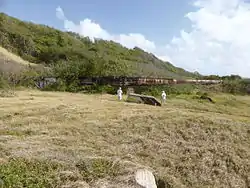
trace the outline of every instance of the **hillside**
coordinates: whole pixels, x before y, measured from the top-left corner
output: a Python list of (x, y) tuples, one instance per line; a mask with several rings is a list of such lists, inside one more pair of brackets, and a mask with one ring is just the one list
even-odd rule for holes
[(11, 73), (19, 73), (25, 70), (29, 67), (30, 67), (34, 68), (38, 70), (43, 68), (43, 66), (41, 65), (36, 64), (32, 63), (29, 62), (24, 60), (20, 57), (19, 56), (12, 53), (8, 51), (2, 47), (0, 45), (0, 72)]
[(30, 22), (25, 22), (1, 13), (0, 16), (0, 45), (9, 51), (32, 63), (48, 66), (64, 61), (71, 62), (77, 62), (84, 65), (89, 71), (83, 74), (94, 75), (112, 75), (155, 76), (181, 78), (195, 77), (196, 75), (174, 66), (168, 62), (164, 62), (160, 60), (152, 54), (150, 54), (136, 47), (133, 49), (128, 49), (117, 43), (111, 41), (99, 40), (93, 43), (86, 37), (81, 37), (75, 33), (63, 32), (47, 26), (35, 24)]
[(135, 170), (143, 167), (152, 169), (157, 178), (165, 181), (165, 188), (199, 188), (206, 187), (217, 188), (240, 187), (250, 187), (250, 107), (250, 98), (246, 96), (214, 95), (215, 104), (195, 99), (191, 96), (184, 95), (173, 98), (169, 97), (166, 105), (162, 107), (156, 107), (148, 105), (120, 102), (112, 95), (90, 95), (54, 92), (42, 92), (30, 90), (16, 92), (16, 97), (6, 98), (0, 98), (0, 176), (6, 187), (47, 188), (53, 187), (76, 188), (88, 187), (86, 183), (92, 188), (108, 187), (113, 188), (136, 188), (133, 177)]

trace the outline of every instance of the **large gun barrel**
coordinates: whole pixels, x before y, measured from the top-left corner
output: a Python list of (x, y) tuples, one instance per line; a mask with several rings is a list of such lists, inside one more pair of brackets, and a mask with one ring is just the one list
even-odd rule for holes
[(161, 78), (141, 77), (113, 77), (109, 76), (111, 77), (80, 77), (80, 84), (83, 85), (91, 85), (95, 84), (102, 85), (107, 85), (107, 84), (115, 86), (136, 86), (155, 85), (160, 85), (179, 84), (187, 83), (200, 84), (218, 84), (222, 82), (221, 80), (200, 80), (194, 79), (178, 80), (170, 78)]

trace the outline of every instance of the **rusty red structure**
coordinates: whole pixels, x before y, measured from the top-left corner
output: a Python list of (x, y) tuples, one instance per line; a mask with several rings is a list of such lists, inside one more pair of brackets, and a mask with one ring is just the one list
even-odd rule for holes
[[(222, 80), (200, 80), (194, 79), (178, 80), (171, 78), (162, 78), (142, 77), (121, 77), (111, 76), (108, 76), (104, 77), (79, 77), (79, 83), (81, 86), (92, 85), (101, 85), (122, 86), (145, 86), (164, 85), (185, 84), (185, 83), (196, 84), (208, 84), (206, 85), (213, 84), (218, 84), (222, 83)], [(57, 78), (55, 77), (41, 77), (43, 78), (39, 78), (33, 79), (37, 81), (36, 82), (37, 87), (42, 88), (46, 86), (47, 85), (57, 82)], [(72, 80), (69, 77), (68, 80)]]
[(194, 79), (178, 80), (170, 78), (161, 78), (141, 77), (114, 77), (108, 76), (106, 77), (80, 77), (79, 79), (80, 81), (80, 85), (93, 85), (95, 84), (100, 85), (104, 85), (123, 86), (138, 86), (157, 85), (163, 85), (182, 84), (186, 83), (199, 84), (218, 84), (223, 82), (220, 80), (202, 80)]

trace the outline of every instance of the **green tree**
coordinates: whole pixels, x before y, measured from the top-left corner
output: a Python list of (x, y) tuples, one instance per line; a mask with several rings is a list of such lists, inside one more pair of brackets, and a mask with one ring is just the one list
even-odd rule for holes
[(126, 75), (137, 76), (141, 75), (146, 76), (152, 75), (162, 77), (189, 78), (198, 76), (193, 73), (188, 72), (180, 68), (173, 66), (171, 63), (162, 61), (152, 54), (148, 53), (137, 47), (133, 49), (129, 49), (113, 41), (97, 40), (93, 42), (87, 37), (83, 37), (78, 34), (71, 32), (63, 32), (44, 25), (40, 25), (29, 22), (25, 22), (1, 13), (0, 16), (0, 45), (12, 52), (20, 56), (24, 59), (33, 63), (42, 64), (46, 66), (49, 66), (53, 64), (60, 64), (62, 61), (83, 63), (89, 71), (85, 71), (86, 75)]

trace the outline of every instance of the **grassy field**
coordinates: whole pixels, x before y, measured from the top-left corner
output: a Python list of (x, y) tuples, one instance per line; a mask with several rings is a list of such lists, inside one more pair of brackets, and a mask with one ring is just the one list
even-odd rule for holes
[(250, 96), (214, 95), (215, 104), (195, 99), (190, 96), (171, 97), (163, 107), (158, 107), (117, 101), (115, 96), (109, 95), (91, 95), (54, 92), (43, 92), (32, 90), (16, 91), (16, 96), (8, 97), (4, 96), (0, 97), (0, 177), (4, 183), (5, 187), (88, 187), (132, 187), (136, 187), (133, 177), (135, 170), (141, 168), (147, 168), (153, 171), (157, 178), (165, 182), (165, 187), (190, 187), (194, 188), (209, 187), (219, 187), (245, 188), (250, 187)]

